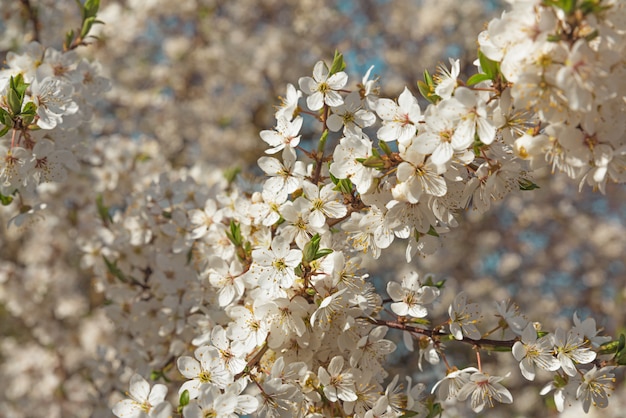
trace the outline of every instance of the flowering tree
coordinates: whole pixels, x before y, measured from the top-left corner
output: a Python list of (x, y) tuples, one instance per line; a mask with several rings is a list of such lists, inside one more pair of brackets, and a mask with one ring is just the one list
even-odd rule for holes
[[(452, 59), (418, 82), (423, 104), (407, 85), (397, 97), (384, 97), (372, 67), (354, 81), (349, 77), (343, 55), (335, 52), (332, 61), (317, 61), (311, 72), (287, 85), (272, 128), (259, 132), (265, 154), (256, 161), (265, 178), (246, 185), (234, 170), (223, 175), (190, 156), (177, 161), (172, 150), (144, 138), (129, 140), (120, 135), (85, 142), (95, 103), (111, 86), (98, 67), (76, 51), (91, 43), (101, 21), (99, 0), (80, 2), (80, 28), (68, 31), (61, 50), (35, 42), (7, 55), (7, 68), (0, 73), (2, 148), (0, 197), (10, 218), (6, 235), (15, 237), (20, 262), (3, 264), (4, 304), (44, 342), (72, 338), (63, 327), (36, 327), (42, 311), (62, 320), (74, 312), (91, 312), (76, 355), (93, 349), (86, 367), (66, 361), (74, 353), (35, 353), (49, 369), (62, 364), (67, 373), (63, 396), (76, 403), (96, 404), (120, 417), (293, 416), (435, 416), (452, 413), (464, 400), (473, 412), (515, 401), (506, 383), (514, 372), (530, 382), (539, 381), (541, 395), (550, 394), (558, 412), (578, 401), (585, 412), (606, 406), (626, 356), (625, 336), (605, 336), (592, 318), (573, 313), (571, 324), (555, 326), (505, 300), (485, 307), (469, 299), (468, 289), (451, 290), (445, 281), (411, 269), (419, 257), (430, 257), (463, 221), (460, 214), (468, 208), (482, 214), (511, 192), (536, 190), (535, 178), (545, 167), (562, 173), (584, 186), (608, 193), (626, 178), (626, 144), (624, 138), (624, 46), (626, 7), (618, 1), (513, 1), (511, 10), (492, 20), (478, 38), (479, 50), (472, 76), (461, 77), (461, 61)], [(57, 278), (55, 252), (33, 255), (27, 251), (39, 234), (54, 235), (55, 225), (42, 219), (56, 216), (72, 226), (75, 235), (57, 239), (75, 241), (82, 255), (73, 262), (92, 272), (96, 296), (86, 304), (78, 295), (80, 274)], [(381, 287), (368, 273), (368, 266), (400, 247), (407, 265)], [(433, 380), (425, 372), (403, 378), (388, 366), (389, 357), (401, 347), (414, 353), (419, 370), (441, 364)], [(39, 270), (69, 286), (49, 302)], [(40, 30), (39, 14), (26, 1), (25, 9), (36, 30)], [(455, 347), (465, 347), (476, 354), (471, 362), (454, 354)], [(486, 363), (485, 353), (500, 352), (500, 367)], [(18, 271), (31, 281), (24, 288), (10, 280)], [(18, 404), (5, 402), (8, 414), (23, 414)], [(131, 379), (129, 388), (115, 387), (124, 374)], [(3, 351), (14, 353), (19, 345), (11, 339)], [(17, 400), (25, 389), (13, 387)]]

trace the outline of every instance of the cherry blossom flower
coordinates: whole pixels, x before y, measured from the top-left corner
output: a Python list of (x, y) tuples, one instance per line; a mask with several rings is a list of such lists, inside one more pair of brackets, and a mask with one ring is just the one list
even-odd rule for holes
[(591, 405), (601, 408), (606, 408), (609, 402), (608, 398), (611, 394), (607, 392), (612, 390), (615, 379), (612, 367), (605, 367), (598, 369), (595, 365), (583, 375), (581, 383), (576, 392), (576, 398), (582, 400), (583, 410), (587, 414)]
[(357, 396), (355, 392), (355, 386), (352, 373), (348, 372), (342, 372), (344, 365), (344, 358), (341, 356), (335, 356), (330, 362), (327, 369), (320, 367), (318, 373), (319, 380), (323, 387), (324, 394), (330, 402), (335, 402), (339, 399), (345, 401), (357, 401)]
[(424, 318), (428, 313), (424, 305), (432, 303), (438, 297), (440, 292), (438, 288), (431, 286), (423, 286), (419, 280), (419, 276), (416, 272), (412, 272), (402, 278), (402, 284), (395, 282), (388, 282), (387, 287), (387, 292), (394, 301), (391, 305), (392, 311), (398, 315), (403, 316), (411, 316), (417, 318)]
[(346, 98), (343, 104), (332, 109), (332, 113), (328, 118), (327, 123), (329, 130), (336, 132), (343, 128), (344, 134), (352, 133), (359, 136), (361, 129), (373, 125), (376, 121), (376, 116), (371, 112), (362, 108), (362, 103), (359, 92), (351, 92)]
[(172, 411), (172, 407), (165, 399), (167, 392), (167, 387), (162, 384), (156, 384), (151, 388), (149, 384), (142, 376), (135, 374), (131, 377), (129, 395), (131, 399), (125, 399), (118, 402), (113, 408), (113, 414), (120, 418), (165, 418), (169, 417)]
[(455, 298), (448, 311), (451, 320), (450, 325), (450, 331), (453, 335), (455, 339), (459, 340), (463, 339), (463, 335), (475, 340), (481, 338), (481, 334), (475, 325), (481, 318), (479, 305), (475, 303), (467, 304), (467, 297), (465, 292), (460, 292)]
[(477, 413), (481, 412), (486, 404), (493, 408), (495, 400), (501, 403), (512, 403), (513, 399), (511, 393), (500, 382), (505, 378), (498, 376), (492, 376), (479, 372), (474, 372), (469, 379), (459, 391), (457, 395), (458, 399), (462, 401), (466, 399), (471, 395), (470, 405), (473, 411)]
[(437, 392), (437, 398), (442, 402), (449, 400), (456, 400), (461, 389), (469, 382), (469, 378), (472, 373), (478, 372), (478, 369), (473, 367), (469, 367), (464, 369), (448, 371), (445, 377), (437, 382), (432, 388), (431, 393)]
[(596, 353), (591, 351), (589, 347), (585, 347), (585, 343), (582, 336), (576, 333), (571, 330), (567, 332), (561, 328), (557, 328), (554, 335), (554, 349), (557, 357), (564, 372), (570, 376), (575, 376), (577, 371), (576, 364), (586, 364), (592, 362), (596, 357)]
[(315, 65), (313, 71), (313, 78), (307, 76), (299, 79), (299, 85), (301, 89), (305, 94), (309, 95), (306, 100), (308, 106), (310, 110), (315, 111), (319, 110), (325, 105), (333, 107), (343, 105), (343, 97), (336, 91), (341, 89), (347, 84), (348, 78), (347, 74), (343, 71), (335, 73), (329, 77), (329, 69), (323, 61), (318, 61)]
[(282, 103), (275, 113), (276, 120), (282, 118), (288, 121), (292, 121), (295, 115), (299, 100), (302, 96), (302, 92), (298, 90), (290, 83), (287, 83), (286, 96), (283, 98), (281, 98)]
[(542, 370), (553, 371), (558, 370), (561, 366), (560, 362), (553, 354), (552, 336), (548, 334), (538, 339), (537, 333), (533, 324), (529, 324), (523, 331), (521, 341), (518, 341), (513, 345), (512, 352), (516, 360), (520, 362), (520, 369), (524, 377), (531, 381), (535, 379), (535, 365), (539, 366)]
[(261, 139), (271, 146), (271, 148), (265, 151), (268, 154), (274, 154), (282, 150), (286, 147), (290, 148), (294, 148), (299, 144), (301, 136), (299, 134), (303, 121), (302, 117), (298, 116), (291, 120), (289, 120), (283, 117), (277, 117), (277, 124), (274, 130), (264, 130), (260, 132)]
[(195, 399), (200, 395), (202, 390), (208, 386), (214, 386), (223, 389), (229, 384), (233, 382), (233, 376), (224, 366), (216, 352), (209, 346), (202, 346), (194, 351), (194, 357), (182, 356), (177, 359), (177, 366), (180, 372), (185, 378), (190, 379), (183, 383), (179, 389), (179, 394), (188, 389), (190, 399)]
[(389, 99), (383, 98), (378, 100), (376, 110), (377, 113), (382, 120), (383, 126), (378, 130), (377, 135), (380, 140), (388, 142), (397, 140), (399, 144), (406, 146), (416, 134), (417, 130), (417, 124), (423, 119), (419, 105), (416, 98), (410, 92), (406, 86), (398, 98), (398, 104)]

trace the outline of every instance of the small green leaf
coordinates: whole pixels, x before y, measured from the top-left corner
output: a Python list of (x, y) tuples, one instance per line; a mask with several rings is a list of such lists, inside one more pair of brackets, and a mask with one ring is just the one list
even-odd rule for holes
[(99, 9), (100, 4), (100, 0), (86, 0), (83, 9), (83, 17), (85, 20), (89, 18), (95, 18), (96, 15)]
[(315, 234), (308, 243), (305, 244), (303, 251), (303, 263), (307, 264), (315, 259), (315, 255), (316, 255), (319, 249), (320, 240), (321, 238), (319, 234)]
[(371, 168), (380, 169), (384, 168), (385, 164), (384, 160), (383, 160), (379, 157), (373, 156), (371, 156), (365, 159), (357, 159), (357, 160), (366, 167)]
[(16, 90), (12, 88), (10, 88), (7, 93), (7, 101), (12, 114), (17, 115), (21, 113), (22, 102), (23, 98), (21, 98)]
[(111, 217), (109, 208), (105, 206), (103, 202), (103, 198), (102, 194), (99, 194), (96, 198), (96, 205), (97, 211), (99, 215), (105, 226), (109, 224), (112, 221), (112, 217)]
[(4, 206), (10, 205), (13, 200), (13, 197), (11, 196), (6, 196), (1, 193), (0, 194), (0, 204), (1, 204)]
[(439, 235), (435, 229), (431, 224), (429, 230), (427, 233), (427, 235), (436, 236), (434, 237), (439, 237)]
[(493, 61), (488, 58), (479, 50), (478, 53), (479, 60), (482, 71), (486, 74), (490, 80), (495, 80), (499, 72), (499, 64), (495, 61)]
[(389, 146), (385, 141), (379, 141), (378, 144), (381, 149), (386, 155), (390, 156), (392, 153), (392, 151)]
[(226, 232), (227, 236), (232, 243), (237, 247), (241, 246), (243, 242), (243, 238), (241, 232), (240, 225), (233, 220), (231, 220), (229, 230), (230, 231)]
[(480, 83), (480, 82), (492, 80), (492, 79), (489, 75), (482, 73), (478, 73), (473, 75), (467, 80), (466, 84), (470, 86)]
[(66, 34), (64, 44), (64, 49), (66, 50), (70, 49), (71, 46), (74, 40), (74, 36), (75, 36), (74, 30), (69, 30)]
[(181, 394), (179, 400), (179, 406), (182, 407), (186, 406), (189, 404), (190, 398), (189, 392), (188, 390), (184, 390)]
[(522, 190), (527, 191), (536, 189), (540, 188), (539, 186), (530, 180), (525, 178), (518, 179), (518, 183), (521, 191)]
[(229, 168), (223, 171), (223, 175), (229, 185), (233, 183), (238, 175), (240, 174), (242, 170), (241, 167), (236, 166), (236, 167)]
[(343, 59), (343, 55), (337, 51), (335, 51), (333, 61), (330, 68), (329, 72), (329, 76), (342, 71), (345, 69), (346, 65)]
[(353, 185), (350, 179), (340, 179), (337, 184), (337, 187), (335, 187), (335, 190), (337, 190), (344, 194), (348, 194), (351, 195), (353, 191)]
[(125, 283), (128, 283), (128, 280), (124, 274), (117, 266), (117, 262), (111, 262), (105, 255), (102, 256), (107, 267), (107, 268), (112, 275), (120, 280)]
[(324, 150), (327, 139), (329, 133), (329, 129), (325, 129), (320, 138), (318, 145), (318, 152), (323, 152)]
[(313, 261), (326, 256), (334, 252), (333, 251), (332, 249), (320, 249), (315, 255), (315, 256), (313, 259)]
[(10, 126), (6, 125), (1, 129), (0, 130), (0, 137), (2, 137), (7, 134), (10, 129)]
[(95, 20), (95, 17), (89, 17), (84, 20), (82, 26), (80, 36), (82, 39), (86, 38), (88, 34), (92, 27)]
[(435, 84), (433, 79), (429, 72), (426, 69), (424, 72), (424, 81), (418, 81), (417, 84), (418, 89), (423, 97), (430, 102), (435, 104), (441, 100), (439, 96), (435, 94)]

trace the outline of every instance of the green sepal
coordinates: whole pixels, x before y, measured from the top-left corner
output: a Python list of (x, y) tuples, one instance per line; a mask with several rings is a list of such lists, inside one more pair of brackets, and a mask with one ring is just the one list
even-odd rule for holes
[(117, 278), (121, 281), (128, 284), (129, 280), (128, 279), (121, 270), (117, 266), (117, 262), (111, 262), (107, 257), (103, 255), (102, 257), (103, 257), (105, 264), (108, 270), (113, 276)]
[(558, 8), (564, 11), (566, 15), (571, 15), (574, 11), (576, 6), (577, 0), (544, 0), (543, 4), (546, 6), (550, 6)]
[(304, 273), (302, 265), (302, 263), (299, 263), (294, 269), (294, 274), (298, 277), (303, 277)]
[(434, 237), (439, 237), (439, 235), (435, 229), (431, 224), (429, 230), (427, 233), (427, 235), (436, 236)]
[(433, 277), (435, 276), (429, 275), (426, 277), (426, 281), (423, 284), (423, 286), (427, 286), (438, 287), (436, 288), (441, 289), (444, 287), (446, 280), (444, 279), (439, 281), (435, 283), (433, 281)]
[(489, 81), (493, 79), (488, 75), (483, 73), (478, 73), (473, 75), (467, 80), (466, 84), (470, 86), (477, 84), (484, 81)]
[(4, 205), (2, 206), (7, 206), (12, 203), (13, 199), (13, 197), (11, 196), (7, 196), (0, 193), (0, 204)]
[(527, 191), (537, 189), (541, 187), (539, 186), (530, 180), (525, 178), (518, 179), (518, 183), (521, 191), (522, 190)]
[(330, 68), (329, 72), (329, 76), (331, 76), (336, 73), (343, 71), (345, 69), (346, 65), (343, 59), (343, 55), (337, 51), (335, 51), (333, 61)]
[(408, 418), (417, 416), (420, 412), (412, 411), (406, 411), (399, 417), (402, 418)]
[(425, 403), (428, 411), (428, 416), (427, 414), (426, 418), (430, 418), (441, 417), (442, 413), (443, 413), (443, 409), (440, 403), (436, 402), (434, 396), (430, 396), (426, 399)]

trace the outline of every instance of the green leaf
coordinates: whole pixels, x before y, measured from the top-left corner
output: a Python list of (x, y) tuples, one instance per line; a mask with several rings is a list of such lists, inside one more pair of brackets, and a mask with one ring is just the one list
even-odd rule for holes
[(6, 125), (0, 131), (0, 137), (2, 137), (7, 134), (10, 129), (10, 126)]
[(365, 159), (357, 159), (357, 160), (366, 167), (378, 169), (383, 169), (385, 165), (385, 162), (379, 157), (373, 156), (371, 156)]
[(89, 18), (95, 18), (96, 15), (99, 9), (100, 4), (100, 0), (86, 0), (86, 1), (83, 7), (83, 17), (85, 20)]
[(95, 17), (87, 17), (83, 22), (80, 35), (81, 38), (86, 38), (88, 34), (92, 27), (95, 20)]
[(427, 231), (427, 235), (436, 236), (434, 237), (439, 237), (439, 235), (435, 229), (431, 224), (428, 233)]
[(425, 99), (432, 103), (437, 103), (442, 99), (437, 95), (435, 93), (435, 84), (433, 79), (429, 72), (426, 69), (424, 72), (424, 81), (418, 81), (417, 86), (420, 93)]
[(493, 61), (488, 58), (479, 50), (478, 53), (479, 60), (482, 71), (488, 76), (490, 80), (495, 80), (499, 72), (499, 64), (495, 61)]
[(103, 202), (103, 198), (102, 194), (99, 194), (96, 198), (96, 203), (97, 211), (99, 215), (105, 226), (109, 224), (112, 220), (112, 217), (111, 217), (109, 208), (105, 206)]
[(10, 205), (13, 200), (13, 197), (11, 196), (6, 196), (1, 193), (0, 194), (0, 204), (1, 204), (4, 206)]
[(189, 392), (188, 390), (184, 390), (181, 394), (179, 400), (179, 406), (182, 407), (183, 407), (189, 404), (190, 399)]
[(343, 59), (343, 55), (337, 51), (335, 51), (333, 61), (330, 68), (329, 72), (329, 76), (342, 71), (345, 69), (346, 65)]
[(28, 102), (24, 107), (22, 111), (21, 116), (23, 123), (25, 126), (29, 126), (33, 121), (36, 115), (37, 110), (37, 106), (32, 102)]
[(227, 181), (229, 185), (233, 183), (238, 175), (240, 174), (242, 170), (241, 167), (236, 166), (236, 167), (229, 168), (223, 171), (223, 173), (222, 173), (224, 177)]
[(7, 101), (12, 114), (17, 115), (21, 113), (22, 103), (23, 99), (15, 89), (10, 88), (7, 93)]
[(306, 242), (303, 252), (303, 262), (308, 263), (314, 260), (317, 253), (319, 249), (320, 240), (321, 238), (319, 234), (315, 234), (307, 244)]
[(230, 231), (226, 232), (227, 236), (232, 243), (237, 247), (241, 246), (243, 242), (243, 238), (241, 232), (240, 225), (233, 220), (231, 220), (229, 230)]
[(74, 40), (75, 35), (74, 30), (69, 30), (66, 34), (64, 44), (64, 49), (69, 50)]
[(340, 179), (337, 184), (337, 187), (334, 188), (342, 193), (351, 195), (353, 191), (353, 185), (350, 179)]
[(105, 255), (102, 256), (107, 267), (107, 268), (112, 275), (120, 280), (125, 283), (128, 283), (129, 281), (122, 271), (117, 267), (117, 262), (111, 262)]
[(324, 150), (327, 139), (329, 132), (329, 131), (327, 128), (322, 134), (319, 141), (318, 146), (318, 152), (323, 152)]
[(607, 342), (603, 344), (599, 347), (598, 354), (602, 355), (607, 354), (616, 354), (622, 350), (626, 344), (626, 342), (623, 334), (621, 334), (619, 340), (615, 340)]
[(386, 155), (390, 156), (392, 153), (392, 151), (389, 146), (385, 141), (379, 141), (378, 144), (381, 149)]
[(540, 188), (539, 186), (530, 180), (525, 178), (518, 179), (518, 183), (521, 191), (522, 190), (527, 191), (536, 189)]
[(478, 73), (473, 75), (467, 80), (466, 84), (470, 86), (480, 83), (480, 82), (492, 80), (492, 79), (489, 75), (482, 73)]
[(320, 249), (315, 255), (313, 261), (326, 256), (327, 255), (328, 255), (334, 252), (333, 251), (332, 249)]

